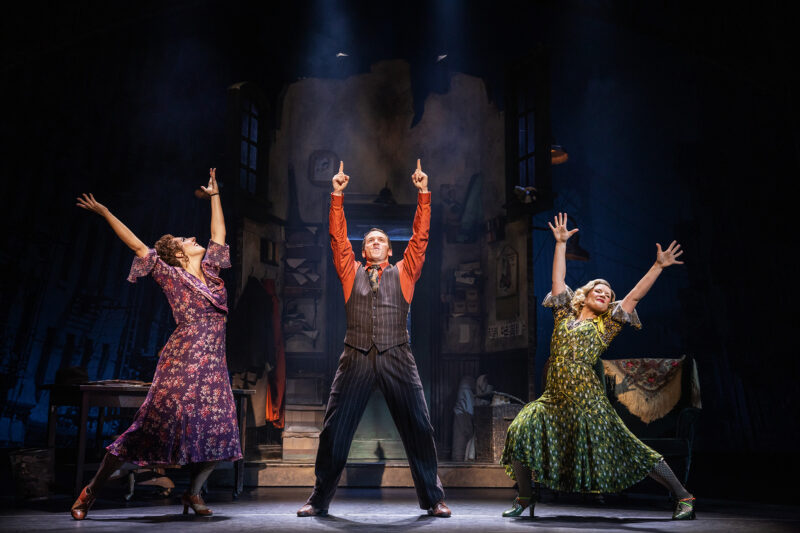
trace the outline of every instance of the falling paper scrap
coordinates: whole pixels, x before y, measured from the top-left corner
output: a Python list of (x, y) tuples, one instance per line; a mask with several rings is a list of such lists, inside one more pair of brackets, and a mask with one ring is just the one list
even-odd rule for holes
[(306, 259), (304, 258), (290, 258), (286, 259), (288, 266), (289, 266), (293, 269), (297, 269), (300, 265), (306, 261)]
[(291, 273), (292, 275), (299, 285), (304, 285), (308, 282), (308, 278), (304, 275), (300, 273)]

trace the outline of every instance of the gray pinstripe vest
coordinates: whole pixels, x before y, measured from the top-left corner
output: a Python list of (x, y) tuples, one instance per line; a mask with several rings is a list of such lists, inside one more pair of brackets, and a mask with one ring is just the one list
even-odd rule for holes
[(407, 327), (407, 318), (410, 306), (403, 297), (398, 268), (392, 265), (387, 266), (381, 275), (379, 286), (376, 292), (372, 291), (364, 265), (358, 265), (351, 294), (345, 305), (347, 320), (347, 328), (344, 344), (365, 352), (374, 344), (380, 353), (392, 347), (409, 342)]

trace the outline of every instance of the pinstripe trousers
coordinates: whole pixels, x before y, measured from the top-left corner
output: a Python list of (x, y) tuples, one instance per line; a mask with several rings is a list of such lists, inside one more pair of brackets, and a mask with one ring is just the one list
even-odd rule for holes
[(374, 344), (367, 354), (345, 344), (332, 385), (320, 438), (315, 467), (315, 487), (307, 502), (316, 508), (327, 510), (345, 466), (353, 437), (373, 389), (377, 385), (383, 394), (400, 435), (407, 455), (421, 509), (430, 509), (444, 498), (444, 490), (437, 474), (438, 464), (433, 431), (423, 389), (409, 344), (405, 343), (379, 353)]

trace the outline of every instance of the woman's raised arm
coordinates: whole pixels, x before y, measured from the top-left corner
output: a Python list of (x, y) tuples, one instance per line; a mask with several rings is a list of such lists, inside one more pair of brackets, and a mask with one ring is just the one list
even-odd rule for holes
[(76, 198), (78, 207), (95, 213), (103, 217), (111, 227), (116, 234), (129, 248), (135, 252), (138, 257), (145, 257), (148, 253), (148, 248), (141, 240), (103, 205), (96, 201), (91, 193), (87, 194), (83, 193), (81, 197)]
[(566, 242), (573, 234), (579, 231), (578, 228), (567, 230), (567, 213), (559, 213), (554, 219), (555, 225), (548, 222), (550, 228), (556, 241), (553, 261), (551, 294), (554, 296), (563, 293), (566, 289), (565, 281), (566, 269)]
[(216, 167), (209, 169), (209, 181), (206, 187), (201, 187), (202, 190), (210, 196), (211, 204), (211, 240), (218, 244), (225, 245), (226, 230), (219, 192), (219, 188), (216, 179)]
[(664, 268), (674, 264), (684, 264), (676, 258), (683, 254), (677, 241), (673, 241), (666, 250), (662, 250), (661, 245), (657, 242), (657, 258), (654, 264), (636, 285), (625, 297), (621, 303), (622, 309), (627, 313), (631, 313), (640, 300), (646, 295)]

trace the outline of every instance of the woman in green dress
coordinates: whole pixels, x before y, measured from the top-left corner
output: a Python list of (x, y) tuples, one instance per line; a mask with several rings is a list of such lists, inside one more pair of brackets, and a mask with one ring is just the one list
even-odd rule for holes
[(657, 244), (657, 261), (622, 301), (616, 301), (609, 283), (601, 279), (593, 280), (574, 293), (565, 285), (566, 263), (566, 242), (578, 229), (567, 230), (567, 215), (559, 213), (550, 227), (556, 240), (552, 277), (552, 289), (542, 304), (553, 309), (555, 326), (552, 338), (545, 390), (541, 397), (525, 406), (510, 425), (501, 461), (510, 477), (517, 480), (520, 493), (504, 516), (519, 516), (528, 507), (532, 516), (535, 503), (530, 482), (532, 477), (542, 485), (558, 491), (592, 493), (618, 492), (649, 476), (668, 488), (678, 500), (672, 519), (694, 518), (694, 498), (680, 483), (661, 455), (645, 445), (630, 432), (616, 413), (605, 395), (603, 387), (593, 369), (594, 364), (626, 323), (641, 328), (635, 307), (649, 290), (664, 268), (682, 262), (677, 259), (683, 252), (674, 240), (665, 251)]

